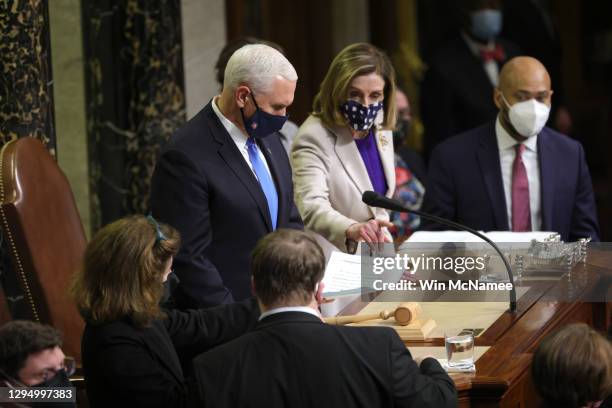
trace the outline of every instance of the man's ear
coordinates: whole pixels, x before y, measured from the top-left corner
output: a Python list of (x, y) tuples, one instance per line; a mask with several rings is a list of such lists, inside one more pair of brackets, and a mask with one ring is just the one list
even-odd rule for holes
[(552, 97), (554, 93), (554, 92), (551, 88), (550, 92), (550, 96), (548, 100), (548, 106), (550, 107), (552, 103)]
[(236, 105), (240, 108), (244, 108), (250, 95), (250, 90), (247, 86), (243, 85), (239, 85), (236, 89), (234, 93)]

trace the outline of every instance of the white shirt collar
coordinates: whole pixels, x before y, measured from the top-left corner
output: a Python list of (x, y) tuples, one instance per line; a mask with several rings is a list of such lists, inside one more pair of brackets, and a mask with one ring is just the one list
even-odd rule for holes
[[(501, 124), (500, 119), (498, 114), (495, 125), (495, 131), (499, 150), (502, 151), (513, 148), (518, 143), (506, 130)], [(537, 152), (537, 135), (530, 137), (523, 142), (526, 148), (534, 152)]]
[(307, 306), (293, 306), (291, 307), (281, 307), (267, 310), (260, 315), (259, 319), (260, 321), (266, 317), (275, 314), (287, 312), (298, 312), (307, 313), (315, 316), (320, 319), (321, 317), (319, 313), (312, 308)]
[(214, 97), (211, 104), (214, 112), (221, 122), (225, 129), (226, 129), (230, 136), (237, 145), (242, 147), (246, 145), (248, 138), (246, 134), (231, 121), (226, 117), (223, 114), (217, 106), (217, 102), (220, 96), (219, 95)]

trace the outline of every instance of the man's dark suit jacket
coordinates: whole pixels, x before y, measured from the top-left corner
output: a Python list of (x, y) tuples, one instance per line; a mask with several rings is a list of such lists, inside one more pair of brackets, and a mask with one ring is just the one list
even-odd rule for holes
[[(489, 231), (510, 229), (507, 213), (495, 127), (495, 121), (454, 137), (440, 144), (433, 152), (429, 166), (428, 185), (424, 200), (423, 210), (442, 217), (461, 223), (478, 230)], [(581, 144), (549, 128), (544, 128), (538, 136), (537, 144), (540, 172), (542, 224), (541, 229), (545, 231), (555, 231), (566, 241), (572, 241), (586, 236), (598, 241), (599, 234), (592, 183)], [(424, 221), (423, 229), (447, 228)]]
[[(421, 101), (422, 115), (425, 128), (425, 159), (429, 158), (433, 149), (437, 144), (450, 137), (473, 128), (494, 119), (498, 112), (493, 100), (493, 93), (494, 89), (484, 69), (482, 60), (473, 54), (462, 36), (457, 35), (452, 41), (435, 53), (428, 63), (428, 67), (421, 90)], [(506, 59), (498, 64), (499, 68), (508, 60), (518, 55), (519, 51), (516, 45), (498, 37), (497, 41), (504, 49)]]
[[(181, 234), (182, 246), (174, 261), (174, 267), (181, 283), (174, 294), (179, 308), (206, 307), (248, 298), (251, 294), (249, 260), (251, 251), (259, 239), (273, 231), (266, 198), (256, 178), (235, 144), (212, 109), (211, 102), (193, 118), (173, 135), (164, 149), (152, 177), (151, 203), (153, 215), (160, 220), (176, 228)], [(303, 224), (293, 200), (293, 187), (289, 160), (277, 133), (258, 140), (258, 144), (265, 157), (276, 185), (279, 201), (277, 227), (303, 229)]]
[(87, 324), (82, 339), (82, 359), (88, 397), (91, 407), (155, 407), (166, 408), (188, 406), (188, 389), (181, 366), (179, 357), (190, 359), (204, 351), (235, 338), (254, 326), (259, 315), (259, 310), (255, 301), (251, 300), (207, 310), (169, 311), (166, 319), (154, 321), (150, 327), (139, 328), (128, 318), (104, 324)]
[(454, 383), (435, 359), (425, 359), (419, 368), (395, 331), (389, 328), (333, 326), (325, 324), (318, 317), (302, 312), (284, 312), (266, 317), (248, 334), (208, 352), (194, 359), (194, 374), (200, 402), (204, 406), (220, 408), (227, 407), (290, 407), (294, 408), (319, 407), (456, 407), (457, 399)]

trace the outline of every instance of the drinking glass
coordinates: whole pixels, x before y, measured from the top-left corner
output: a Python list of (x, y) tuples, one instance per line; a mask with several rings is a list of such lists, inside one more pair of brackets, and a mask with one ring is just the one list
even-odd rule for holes
[(445, 346), (447, 355), (448, 365), (449, 367), (458, 368), (471, 368), (474, 364), (474, 334), (472, 330), (464, 330), (457, 335), (451, 336), (445, 335)]

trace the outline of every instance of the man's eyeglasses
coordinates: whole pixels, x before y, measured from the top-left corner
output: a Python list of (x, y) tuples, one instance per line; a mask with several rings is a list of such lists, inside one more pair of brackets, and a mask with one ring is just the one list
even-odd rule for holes
[(74, 358), (70, 357), (66, 357), (62, 365), (59, 369), (48, 368), (43, 370), (43, 371), (37, 375), (40, 376), (41, 382), (47, 381), (53, 378), (59, 372), (57, 371), (65, 370), (67, 376), (69, 377), (75, 373), (76, 369), (76, 364)]

